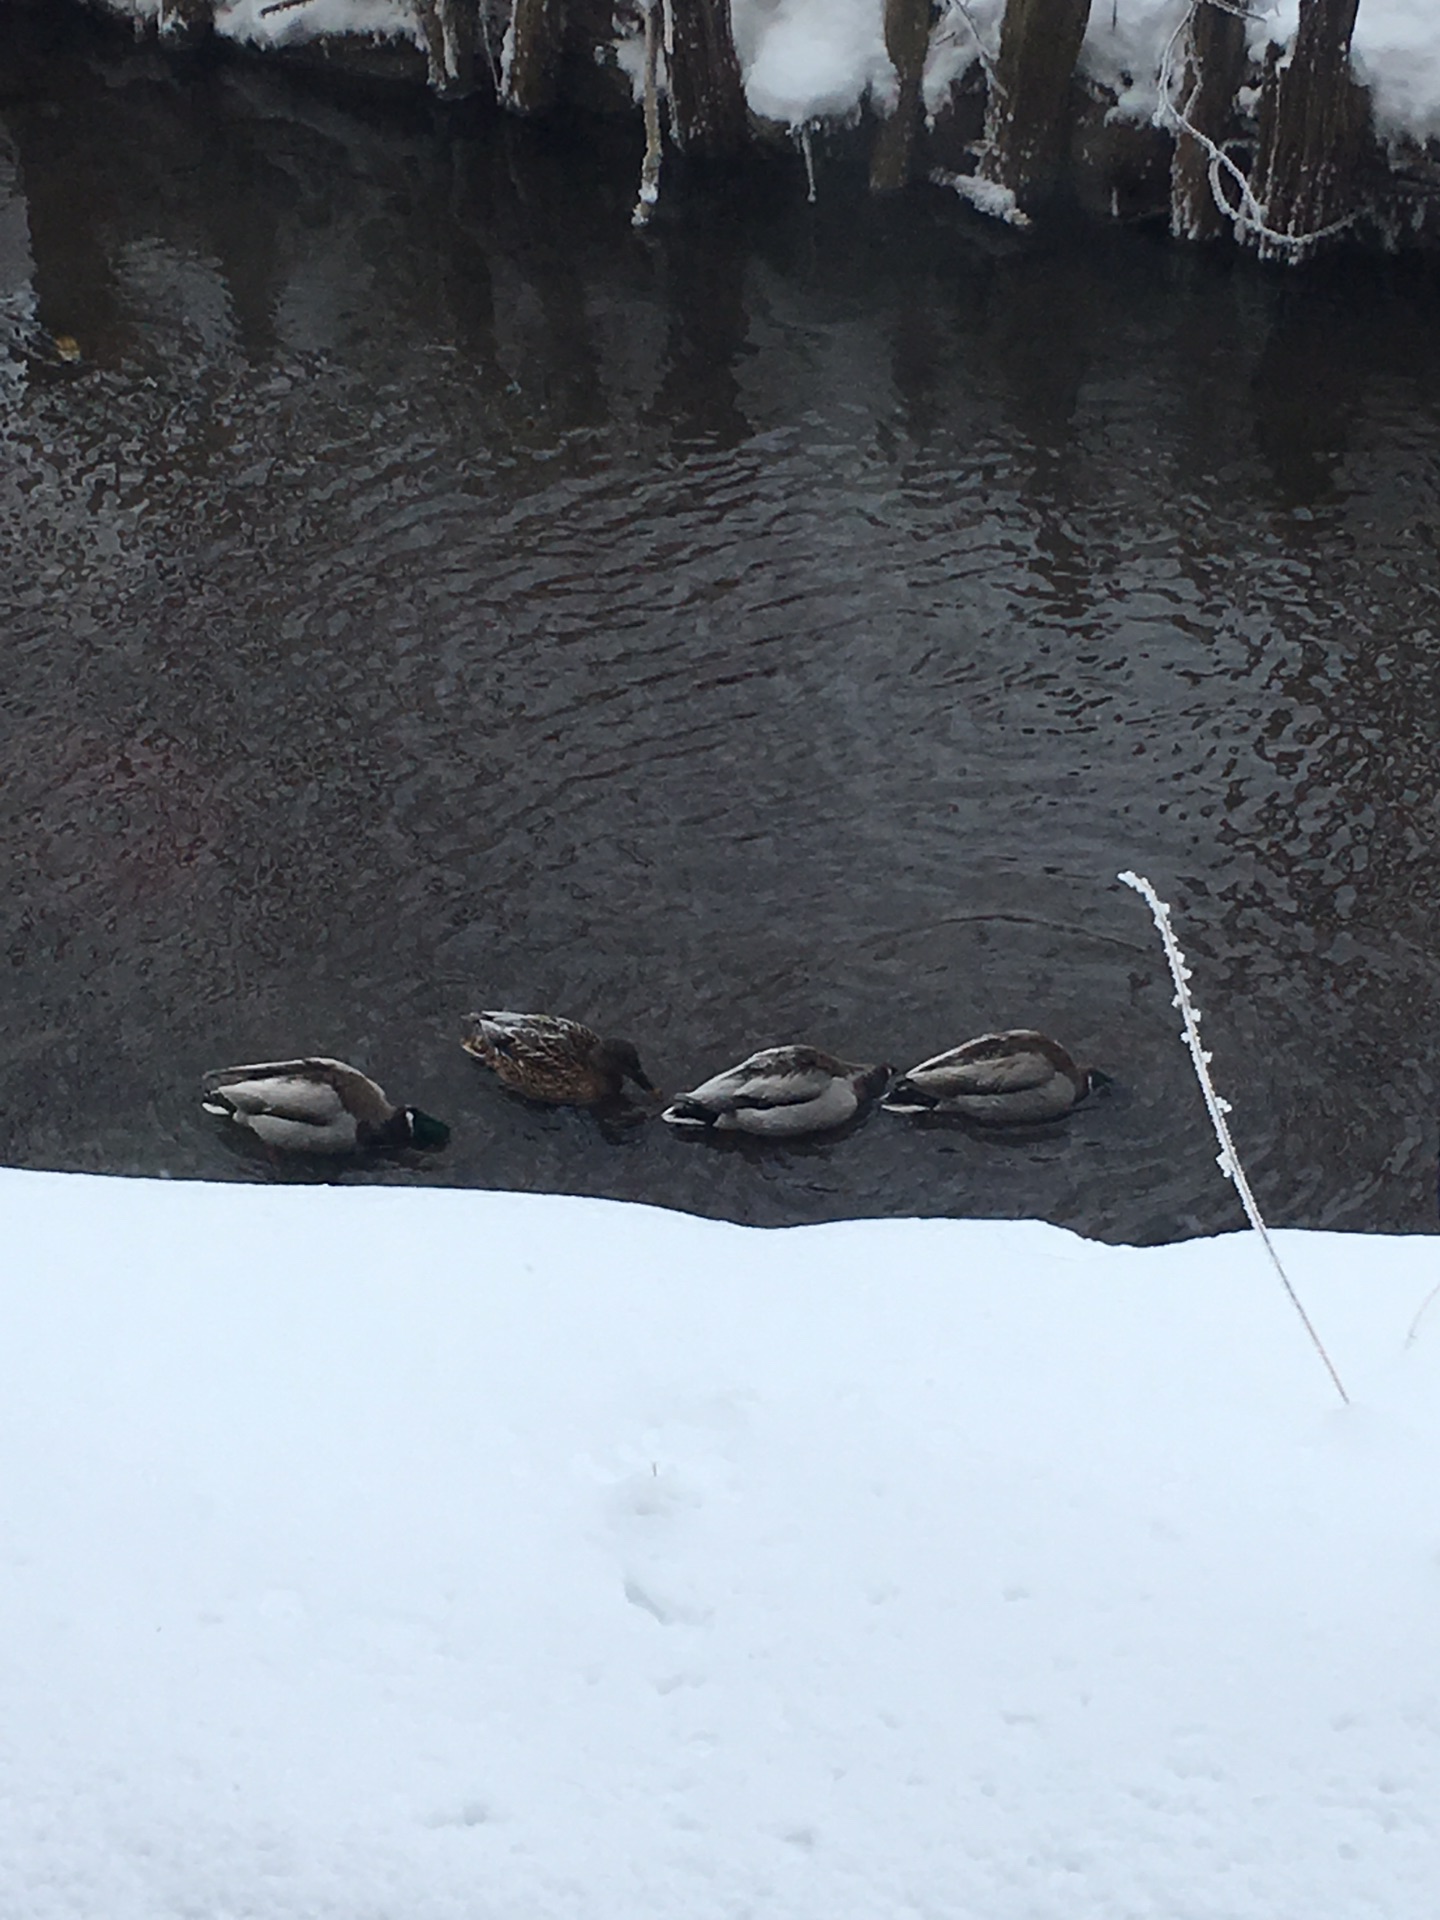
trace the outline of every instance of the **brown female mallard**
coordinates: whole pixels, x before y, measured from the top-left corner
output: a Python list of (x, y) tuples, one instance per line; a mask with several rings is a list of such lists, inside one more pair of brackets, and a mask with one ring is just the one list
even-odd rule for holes
[(586, 1025), (553, 1015), (490, 1010), (465, 1015), (461, 1046), (493, 1071), (506, 1087), (531, 1099), (552, 1103), (592, 1106), (619, 1099), (627, 1079), (651, 1096), (658, 1092), (644, 1072), (633, 1042), (619, 1038), (603, 1039)]

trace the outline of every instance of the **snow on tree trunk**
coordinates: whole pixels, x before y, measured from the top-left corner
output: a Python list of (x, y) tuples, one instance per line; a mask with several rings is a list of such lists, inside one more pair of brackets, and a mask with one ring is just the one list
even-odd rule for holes
[[(1196, 133), (1221, 146), (1234, 118), (1236, 95), (1244, 76), (1247, 57), (1245, 20), (1233, 11), (1201, 0), (1190, 22), (1186, 59), (1175, 105), (1179, 115)], [(1217, 204), (1211, 182), (1211, 158), (1209, 150), (1182, 128), (1178, 133), (1171, 174), (1171, 229), (1174, 236), (1194, 240), (1212, 240), (1230, 231), (1230, 220)]]
[(886, 0), (884, 22), (886, 48), (899, 80), (899, 95), (894, 112), (878, 129), (871, 160), (870, 185), (874, 192), (894, 191), (904, 187), (910, 179), (914, 144), (923, 106), (923, 71), (931, 33), (932, 0)]
[(562, 0), (514, 0), (508, 39), (505, 93), (506, 104), (522, 114), (544, 114), (555, 104), (562, 33)]
[(672, 41), (668, 54), (672, 125), (677, 144), (690, 155), (709, 159), (731, 159), (742, 153), (748, 138), (748, 121), (739, 65), (733, 42), (730, 0), (672, 0)]
[(160, 33), (167, 39), (185, 44), (197, 41), (210, 31), (213, 26), (215, 0), (161, 0), (157, 21)]
[(1003, 189), (1024, 207), (1032, 206), (1055, 192), (1066, 152), (1072, 120), (1069, 97), (1074, 70), (1087, 25), (1091, 0), (1007, 0), (997, 61), (986, 112), (985, 147), (978, 171), (981, 179)]
[(1349, 57), (1359, 0), (1300, 0), (1299, 20), (1290, 57), (1282, 62), (1272, 48), (1258, 110), (1259, 144), (1250, 186), (1255, 200), (1264, 212), (1266, 232), (1242, 226), (1241, 235), (1264, 258), (1296, 259), (1350, 222), (1357, 204), (1357, 170), (1368, 117), (1368, 100), (1351, 75)]
[(469, 95), (474, 87), (477, 16), (474, 0), (413, 0), (416, 18), (424, 38), (428, 64), (428, 84), (441, 98), (458, 99)]

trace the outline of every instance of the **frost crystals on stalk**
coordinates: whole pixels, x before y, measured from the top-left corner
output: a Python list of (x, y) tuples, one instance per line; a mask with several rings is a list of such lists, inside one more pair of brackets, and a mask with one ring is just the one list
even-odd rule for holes
[(1182, 1014), (1181, 1040), (1187, 1045), (1220, 1149), (1217, 1162), (1223, 1175), (1234, 1183), (1251, 1226), (1260, 1238), (1271, 1261), (1343, 1401), (1349, 1405), (1349, 1397), (1334, 1366), (1284, 1268), (1256, 1202), (1231, 1137), (1225, 1115), (1232, 1109), (1216, 1092), (1209, 1071), (1211, 1056), (1201, 1045), (1199, 1033), (1200, 1013), (1191, 1000), (1188, 985), (1191, 974), (1174, 936), (1167, 903), (1161, 902), (1149, 880), (1127, 869), (1116, 877), (1143, 897), (1148, 904), (1158, 930), (1176, 990), (1173, 1004)]

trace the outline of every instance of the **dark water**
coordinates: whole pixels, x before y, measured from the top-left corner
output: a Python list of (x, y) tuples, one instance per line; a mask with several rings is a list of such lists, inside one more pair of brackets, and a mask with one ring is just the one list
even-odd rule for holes
[[(1111, 1239), (1164, 1239), (1237, 1223), (1182, 1049), (1149, 916), (1113, 875), (1136, 866), (1176, 905), (1220, 1079), (1259, 1198), (1276, 1223), (1424, 1231), (1435, 1225), (1440, 464), (1440, 297), (1419, 274), (1356, 266), (1310, 282), (1194, 258), (1146, 234), (996, 232), (944, 198), (872, 211), (833, 163), (810, 210), (796, 165), (634, 235), (631, 137), (567, 144), (419, 104), (338, 99), (238, 64), (182, 69), (37, 11), (0, 8), (0, 312), (16, 347), (0, 363), (5, 888), (0, 1159), (23, 1165), (271, 1179), (196, 1115), (193, 1082), (206, 1064), (314, 1049), (348, 1056), (456, 1125), (445, 1154), (340, 1177), (599, 1192), (769, 1223), (877, 1213), (1041, 1215)], [(456, 1048), (458, 1014), (473, 1004), (548, 1007), (633, 1035), (660, 1084), (681, 1088), (758, 1044), (796, 1037), (901, 1065), (994, 1025), (1043, 1024), (1118, 1083), (1061, 1127), (1011, 1140), (877, 1116), (849, 1137), (793, 1148), (714, 1147), (513, 1102)]]

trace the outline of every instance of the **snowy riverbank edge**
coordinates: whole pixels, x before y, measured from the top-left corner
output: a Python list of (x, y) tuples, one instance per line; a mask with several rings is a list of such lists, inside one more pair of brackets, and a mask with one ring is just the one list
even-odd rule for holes
[[(732, 0), (733, 29), (750, 107), (763, 117), (794, 125), (855, 114), (869, 94), (891, 108), (897, 83), (885, 43), (884, 0)], [(1359, 78), (1375, 92), (1377, 120), (1384, 138), (1440, 136), (1440, 19), (1428, 0), (1363, 0), (1355, 26), (1354, 51)], [(368, 36), (418, 48), (424, 43), (412, 0), (231, 0), (216, 0), (213, 23), (218, 36), (257, 49), (282, 48), (333, 37)], [(1080, 59), (1080, 72), (1116, 95), (1122, 117), (1148, 120), (1156, 107), (1156, 84), (1167, 44), (1184, 16), (1190, 0), (1114, 0), (1093, 9)], [(933, 113), (982, 46), (993, 55), (999, 41), (1003, 0), (972, 0), (948, 8), (927, 62), (926, 101)], [(1262, 0), (1250, 12), (1252, 50), (1258, 53), (1269, 39), (1288, 47), (1295, 33), (1299, 0)], [(90, 0), (103, 11), (142, 27), (175, 26), (185, 10), (173, 0)], [(638, 33), (633, 26), (617, 47), (627, 74), (639, 76)]]
[[(1410, 254), (1440, 249), (1440, 23), (1431, 0), (1366, 0), (1355, 28), (1346, 83), (1312, 76), (1303, 113), (1279, 76), (1312, 66), (1297, 34), (1298, 0), (1276, 0), (1251, 14), (1242, 42), (1204, 56), (1215, 68), (1201, 115), (1218, 171), (1213, 184), (1175, 148), (1176, 110), (1192, 99), (1183, 50), (1194, 0), (1133, 0), (1091, 9), (1072, 85), (1060, 110), (1037, 95), (1014, 110), (1051, 130), (1036, 148), (1029, 136), (987, 133), (985, 73), (995, 75), (1005, 0), (952, 0), (936, 13), (922, 65), (901, 79), (887, 42), (885, 0), (734, 0), (731, 12), (740, 94), (694, 49), (683, 67), (729, 129), (723, 136), (704, 114), (679, 141), (734, 156), (745, 147), (784, 168), (813, 202), (866, 172), (878, 195), (918, 180), (951, 189), (981, 213), (1020, 227), (1053, 200), (1096, 220), (1158, 226), (1196, 242), (1233, 234), (1263, 258), (1301, 262), (1319, 247)], [(338, 80), (430, 88), (446, 99), (501, 96), (525, 117), (571, 113), (640, 118), (644, 47), (639, 6), (577, 15), (559, 41), (553, 11), (529, 9), (522, 52), (506, 3), (477, 10), (454, 0), (136, 0), (78, 0), (179, 54), (210, 39)], [(633, 214), (646, 225), (657, 184), (650, 179)], [(662, 165), (670, 144), (658, 135), (646, 166)], [(1259, 200), (1243, 198), (1246, 170)]]
[(0, 1879), (7, 1913), (56, 1920), (246, 1914), (252, 1920), (667, 1919), (756, 1913), (834, 1920), (940, 1913), (1004, 1920), (1246, 1920), (1305, 1913), (1430, 1916), (1440, 1775), (1440, 1307), (1406, 1335), (1437, 1274), (1437, 1241), (1284, 1232), (1280, 1249), (1356, 1400), (1345, 1411), (1249, 1235), (1148, 1250), (1102, 1247), (1041, 1224), (889, 1220), (761, 1232), (613, 1202), (450, 1190), (207, 1185), (7, 1171), (0, 1178), (8, 1234), (0, 1363)]

